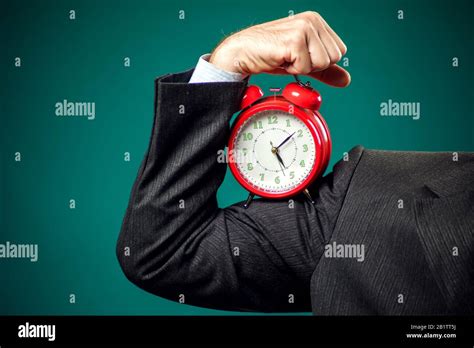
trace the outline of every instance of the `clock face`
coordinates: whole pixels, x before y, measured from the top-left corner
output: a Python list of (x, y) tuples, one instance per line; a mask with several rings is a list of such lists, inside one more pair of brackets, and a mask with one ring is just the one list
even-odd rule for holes
[(269, 194), (280, 194), (297, 189), (308, 177), (311, 173), (316, 161), (316, 147), (313, 135), (303, 120), (292, 114), (278, 110), (265, 110), (257, 113), (246, 120), (237, 131), (233, 141), (233, 148), (230, 157), (240, 175), (251, 187)]

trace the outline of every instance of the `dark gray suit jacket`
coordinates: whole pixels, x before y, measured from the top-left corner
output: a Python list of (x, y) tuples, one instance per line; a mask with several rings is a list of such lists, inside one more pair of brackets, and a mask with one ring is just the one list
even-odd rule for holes
[[(217, 162), (218, 150), (224, 148), (229, 134), (229, 119), (238, 108), (246, 82), (226, 83), (186, 84), (193, 71), (164, 76), (156, 80), (155, 117), (149, 147), (133, 187), (117, 246), (117, 256), (127, 278), (144, 290), (168, 299), (206, 307), (234, 310), (280, 312), (312, 311), (316, 315), (377, 314), (393, 314), (397, 315), (474, 313), (474, 233), (473, 212), (474, 154), (459, 153), (458, 161), (453, 161), (453, 152), (439, 153), (376, 151), (357, 146), (333, 168), (333, 172), (313, 184), (309, 190), (315, 200), (314, 205), (303, 197), (294, 197), (293, 201), (257, 199), (245, 210), (240, 202), (224, 209), (217, 208), (216, 193), (226, 173), (226, 164)], [(364, 244), (365, 256), (363, 263), (351, 258), (329, 258), (325, 253), (325, 244)]]

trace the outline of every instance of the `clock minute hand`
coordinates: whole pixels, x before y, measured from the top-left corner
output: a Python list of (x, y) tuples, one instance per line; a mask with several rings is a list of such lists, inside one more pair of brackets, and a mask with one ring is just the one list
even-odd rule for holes
[(294, 132), (290, 135), (284, 140), (276, 147), (278, 149), (289, 140), (291, 139), (291, 137), (296, 133)]
[(280, 167), (284, 177), (285, 175), (286, 177), (285, 171), (284, 173), (284, 169), (281, 163), (279, 162)]

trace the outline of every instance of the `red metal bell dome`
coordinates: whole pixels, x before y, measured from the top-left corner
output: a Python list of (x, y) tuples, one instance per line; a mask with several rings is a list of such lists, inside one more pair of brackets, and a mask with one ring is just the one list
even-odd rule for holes
[(284, 89), (282, 93), (283, 97), (294, 104), (303, 108), (308, 109), (314, 110), (318, 110), (321, 104), (322, 100), (321, 96), (319, 92), (309, 86), (306, 86), (299, 83), (294, 82), (288, 84)]

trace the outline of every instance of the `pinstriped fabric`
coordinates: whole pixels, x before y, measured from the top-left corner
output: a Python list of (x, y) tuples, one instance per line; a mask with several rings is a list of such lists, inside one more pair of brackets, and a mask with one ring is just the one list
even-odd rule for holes
[[(154, 294), (176, 301), (184, 297), (187, 304), (231, 310), (292, 312), (313, 310), (314, 314), (439, 314), (471, 311), (471, 303), (461, 299), (472, 293), (472, 273), (466, 269), (471, 268), (473, 239), (466, 229), (472, 230), (472, 195), (462, 200), (453, 195), (448, 206), (441, 204), (437, 207), (428, 199), (441, 200), (457, 191), (472, 186), (472, 154), (462, 154), (456, 168), (447, 158), (447, 153), (436, 154), (364, 150), (360, 145), (349, 151), (349, 161), (340, 161), (329, 175), (316, 181), (310, 188), (315, 204), (311, 204), (302, 197), (295, 197), (293, 201), (257, 199), (245, 210), (240, 202), (224, 209), (217, 207), (216, 193), (224, 178), (227, 164), (217, 162), (218, 151), (224, 148), (229, 132), (229, 120), (238, 107), (247, 82), (188, 84), (192, 71), (165, 76), (156, 80), (156, 107), (152, 133), (148, 149), (132, 189), (117, 245), (117, 257), (126, 276), (139, 287)], [(324, 251), (327, 243), (364, 244), (366, 252), (365, 260), (327, 258)], [(465, 254), (456, 261), (446, 259), (446, 248), (455, 242)], [(122, 251), (130, 247), (129, 256)], [(403, 303), (397, 302), (402, 293)]]
[[(255, 200), (249, 209), (243, 209), (241, 202), (223, 210), (217, 207), (216, 193), (225, 176), (226, 164), (216, 162), (217, 151), (224, 148), (228, 135), (230, 117), (237, 110), (246, 82), (197, 84), (187, 84), (191, 71), (181, 74), (169, 75), (157, 80), (156, 97), (156, 113), (150, 145), (133, 187), (117, 246), (117, 255), (126, 276), (133, 282), (147, 291), (175, 301), (183, 294), (187, 303), (208, 307), (241, 310), (276, 311), (292, 312), (311, 311), (310, 277), (323, 251), (324, 236), (328, 235), (340, 208), (350, 177), (363, 150), (359, 146), (350, 153), (354, 160), (338, 166), (338, 172), (318, 181), (311, 189), (317, 202), (314, 206), (302, 197), (295, 197), (292, 206), (286, 201)], [(130, 257), (122, 253), (125, 247), (130, 247)], [(178, 111), (181, 105), (185, 107), (185, 114), (181, 115)], [(179, 209), (181, 199), (185, 209)]]
[[(458, 162), (452, 161), (452, 153), (393, 152), (365, 150), (353, 177), (336, 226), (329, 241), (341, 244), (352, 243), (365, 245), (365, 261), (359, 263), (352, 259), (322, 258), (318, 264), (312, 279), (313, 313), (327, 315), (359, 315), (368, 314), (403, 315), (448, 314), (473, 313), (473, 234), (472, 194), (460, 197), (459, 190), (473, 189), (473, 154), (461, 154)], [(453, 256), (452, 247), (457, 245), (462, 251), (462, 256)]]
[[(464, 191), (438, 199), (434, 198), (420, 199), (415, 202), (415, 212), (417, 219), (417, 228), (430, 271), (451, 313), (473, 314), (474, 310), (473, 298), (474, 292), (474, 259), (472, 255), (472, 251), (474, 236), (474, 191)], [(453, 257), (453, 248), (457, 248), (457, 256)]]

